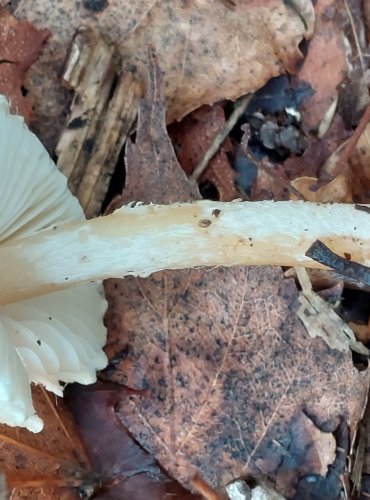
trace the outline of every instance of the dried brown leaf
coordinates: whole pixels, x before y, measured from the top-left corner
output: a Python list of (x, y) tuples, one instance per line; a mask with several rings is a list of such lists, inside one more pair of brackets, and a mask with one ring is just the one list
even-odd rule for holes
[[(226, 121), (224, 111), (222, 105), (218, 104), (212, 106), (204, 106), (194, 111), (186, 117), (178, 124), (174, 124), (170, 129), (170, 136), (175, 145), (178, 160), (185, 172), (190, 176), (196, 166), (203, 158), (214, 138), (220, 129), (225, 125)], [(235, 184), (236, 173), (231, 166), (226, 153), (232, 151), (231, 139), (227, 139), (216, 154), (210, 161), (206, 170), (202, 175), (200, 179), (200, 183), (207, 182), (215, 187), (219, 196), (219, 201), (230, 201), (239, 197)]]
[[(350, 355), (331, 350), (321, 339), (311, 339), (296, 314), (298, 292), (292, 280), (284, 280), (280, 268), (265, 267), (183, 271), (158, 273), (147, 279), (108, 280), (106, 287), (109, 309), (106, 319), (109, 330), (107, 351), (111, 361), (106, 373), (110, 379), (142, 392), (133, 393), (116, 407), (120, 419), (142, 446), (155, 456), (170, 474), (189, 487), (195, 474), (199, 473), (212, 487), (222, 486), (231, 480), (247, 473), (258, 477), (262, 472), (277, 483), (280, 493), (292, 495), (299, 476), (309, 471), (320, 474), (331, 459), (327, 457), (316, 461), (301, 447), (302, 433), (307, 426), (299, 423), (303, 408), (318, 427), (333, 433), (343, 415), (352, 427), (360, 415), (366, 392), (368, 373), (357, 373), (353, 367)], [(136, 142), (128, 151), (128, 183), (126, 199), (168, 203), (171, 198), (186, 199), (195, 197), (175, 159), (172, 147), (165, 134), (164, 111), (160, 103), (160, 83), (158, 72), (149, 85), (149, 98), (141, 104)], [(313, 450), (320, 447), (320, 439), (312, 435), (307, 441)]]
[[(291, 184), (303, 197), (307, 201), (322, 203), (353, 203), (353, 195), (351, 189), (351, 184), (347, 173), (340, 174), (332, 180), (318, 188), (317, 187), (318, 178), (308, 177), (300, 177), (293, 180)], [(294, 195), (290, 198), (297, 199)]]
[(23, 94), (21, 89), (27, 69), (34, 63), (38, 56), (44, 42), (49, 35), (48, 29), (38, 30), (26, 21), (19, 21), (4, 9), (0, 11), (0, 94), (6, 95), (11, 102), (12, 110), (25, 117), (26, 121), (30, 121), (32, 111), (32, 107), (30, 102)]
[(67, 402), (75, 418), (87, 452), (95, 471), (99, 472), (102, 482), (102, 488), (97, 493), (96, 498), (108, 500), (114, 498), (136, 500), (161, 500), (168, 497), (173, 497), (179, 500), (200, 500), (199, 496), (191, 494), (183, 488), (174, 480), (166, 475), (154, 458), (149, 455), (132, 437), (117, 417), (115, 410), (115, 403), (120, 399), (122, 403), (131, 395), (130, 391), (118, 388), (113, 384), (105, 382), (86, 387), (76, 384), (67, 391)]
[(303, 66), (298, 75), (298, 79), (309, 83), (315, 91), (314, 95), (304, 103), (303, 108), (302, 118), (307, 128), (317, 128), (322, 120), (330, 105), (337, 98), (337, 87), (341, 82), (346, 73), (346, 66), (345, 53), (342, 28), (342, 20), (339, 13), (338, 4), (335, 0), (318, 0), (315, 5), (316, 20), (314, 34)]
[(292, 187), (296, 190), (308, 201), (324, 203), (332, 202), (343, 203), (368, 203), (370, 199), (369, 195), (370, 183), (370, 126), (368, 123), (360, 135), (358, 141), (350, 155), (348, 164), (344, 164), (337, 175), (336, 170), (345, 149), (347, 147), (348, 141), (341, 144), (326, 160), (321, 169), (321, 174), (330, 179), (326, 182), (319, 182), (317, 178), (309, 177), (299, 177), (290, 182)]
[(294, 71), (297, 62), (302, 56), (298, 47), (301, 40), (312, 35), (314, 19), (311, 0), (295, 0), (295, 10), (280, 0), (249, 1), (239, 0), (233, 10), (214, 0), (186, 0), (179, 2), (168, 0), (141, 0), (133, 2), (112, 1), (104, 2), (65, 0), (19, 0), (16, 15), (48, 28), (53, 34), (38, 64), (29, 74), (29, 82), (37, 102), (40, 129), (44, 140), (54, 132), (54, 141), (66, 103), (67, 96), (58, 81), (73, 34), (82, 23), (92, 24), (109, 41), (117, 44), (122, 62), (122, 72), (133, 72), (141, 80), (146, 81), (147, 46), (153, 47), (158, 55), (162, 68), (165, 72), (165, 90), (168, 121), (178, 119), (203, 104), (210, 104), (225, 98), (234, 99), (260, 88), (270, 77), (275, 76), (286, 69)]
[(36, 411), (44, 422), (44, 430), (40, 433), (34, 434), (23, 428), (14, 428), (4, 425), (0, 425), (0, 467), (6, 478), (7, 487), (13, 498), (22, 498), (42, 500), (57, 498), (65, 500), (78, 499), (78, 491), (93, 491), (98, 477), (91, 470), (71, 415), (65, 407), (62, 400), (46, 392), (41, 386), (33, 388), (33, 399)]

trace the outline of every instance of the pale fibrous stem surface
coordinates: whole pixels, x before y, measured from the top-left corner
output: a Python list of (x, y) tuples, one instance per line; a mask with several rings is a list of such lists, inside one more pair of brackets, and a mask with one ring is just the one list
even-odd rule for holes
[(151, 205), (133, 204), (123, 207), (110, 215), (87, 221), (81, 220), (53, 225), (32, 235), (3, 242), (0, 248), (0, 304), (13, 302), (82, 284), (111, 277), (146, 276), (163, 269), (245, 265), (270, 265), (316, 267), (323, 267), (304, 255), (308, 248), (318, 238), (337, 254), (366, 265), (370, 263), (370, 214), (347, 204), (321, 204), (298, 201), (284, 202), (229, 202), (200, 201), (195, 203), (167, 205)]

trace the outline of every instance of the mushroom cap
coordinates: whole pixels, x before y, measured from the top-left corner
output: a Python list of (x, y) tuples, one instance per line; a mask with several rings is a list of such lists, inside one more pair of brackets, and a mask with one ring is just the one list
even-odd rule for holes
[(29, 130), (21, 116), (10, 114), (9, 104), (4, 96), (0, 95), (0, 150), (1, 154), (0, 167), (1, 178), (0, 189), (0, 244), (11, 238), (16, 238), (32, 234), (57, 222), (84, 219), (84, 214), (78, 201), (68, 190), (66, 178), (56, 167), (46, 150), (36, 136)]
[[(63, 395), (63, 384), (71, 382), (90, 384), (96, 380), (96, 370), (106, 367), (107, 359), (102, 349), (106, 338), (106, 330), (102, 323), (106, 306), (101, 283), (92, 283), (81, 287), (56, 292), (0, 307), (0, 422), (13, 426), (21, 426), (38, 433), (43, 427), (42, 420), (37, 416), (32, 401), (30, 383), (41, 384), (58, 395)], [(27, 128), (22, 117), (11, 114), (6, 98), (0, 95), (0, 245), (15, 238), (21, 238), (60, 222), (83, 219), (84, 215), (78, 201), (68, 190), (66, 178), (61, 174), (36, 136)]]

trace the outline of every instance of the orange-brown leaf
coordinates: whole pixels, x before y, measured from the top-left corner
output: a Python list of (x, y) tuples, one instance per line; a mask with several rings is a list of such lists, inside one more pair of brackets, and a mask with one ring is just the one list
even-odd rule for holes
[(36, 60), (44, 42), (49, 35), (49, 31), (46, 29), (38, 30), (29, 23), (25, 21), (19, 21), (4, 9), (0, 11), (0, 94), (6, 95), (11, 102), (12, 110), (17, 113), (23, 115), (28, 123), (31, 117), (32, 107), (28, 99), (22, 93), (22, 87), (25, 74), (27, 70)]

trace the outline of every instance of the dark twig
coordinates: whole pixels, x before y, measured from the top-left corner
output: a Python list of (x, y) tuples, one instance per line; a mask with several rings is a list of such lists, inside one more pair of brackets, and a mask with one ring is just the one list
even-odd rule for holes
[(352, 281), (361, 283), (367, 286), (370, 286), (370, 268), (358, 263), (349, 261), (344, 258), (339, 256), (330, 250), (325, 244), (318, 240), (316, 240), (309, 248), (305, 254), (305, 255), (322, 264), (327, 266)]
[(365, 205), (355, 204), (355, 209), (361, 211), (365, 212), (369, 214), (370, 214), (370, 207)]

